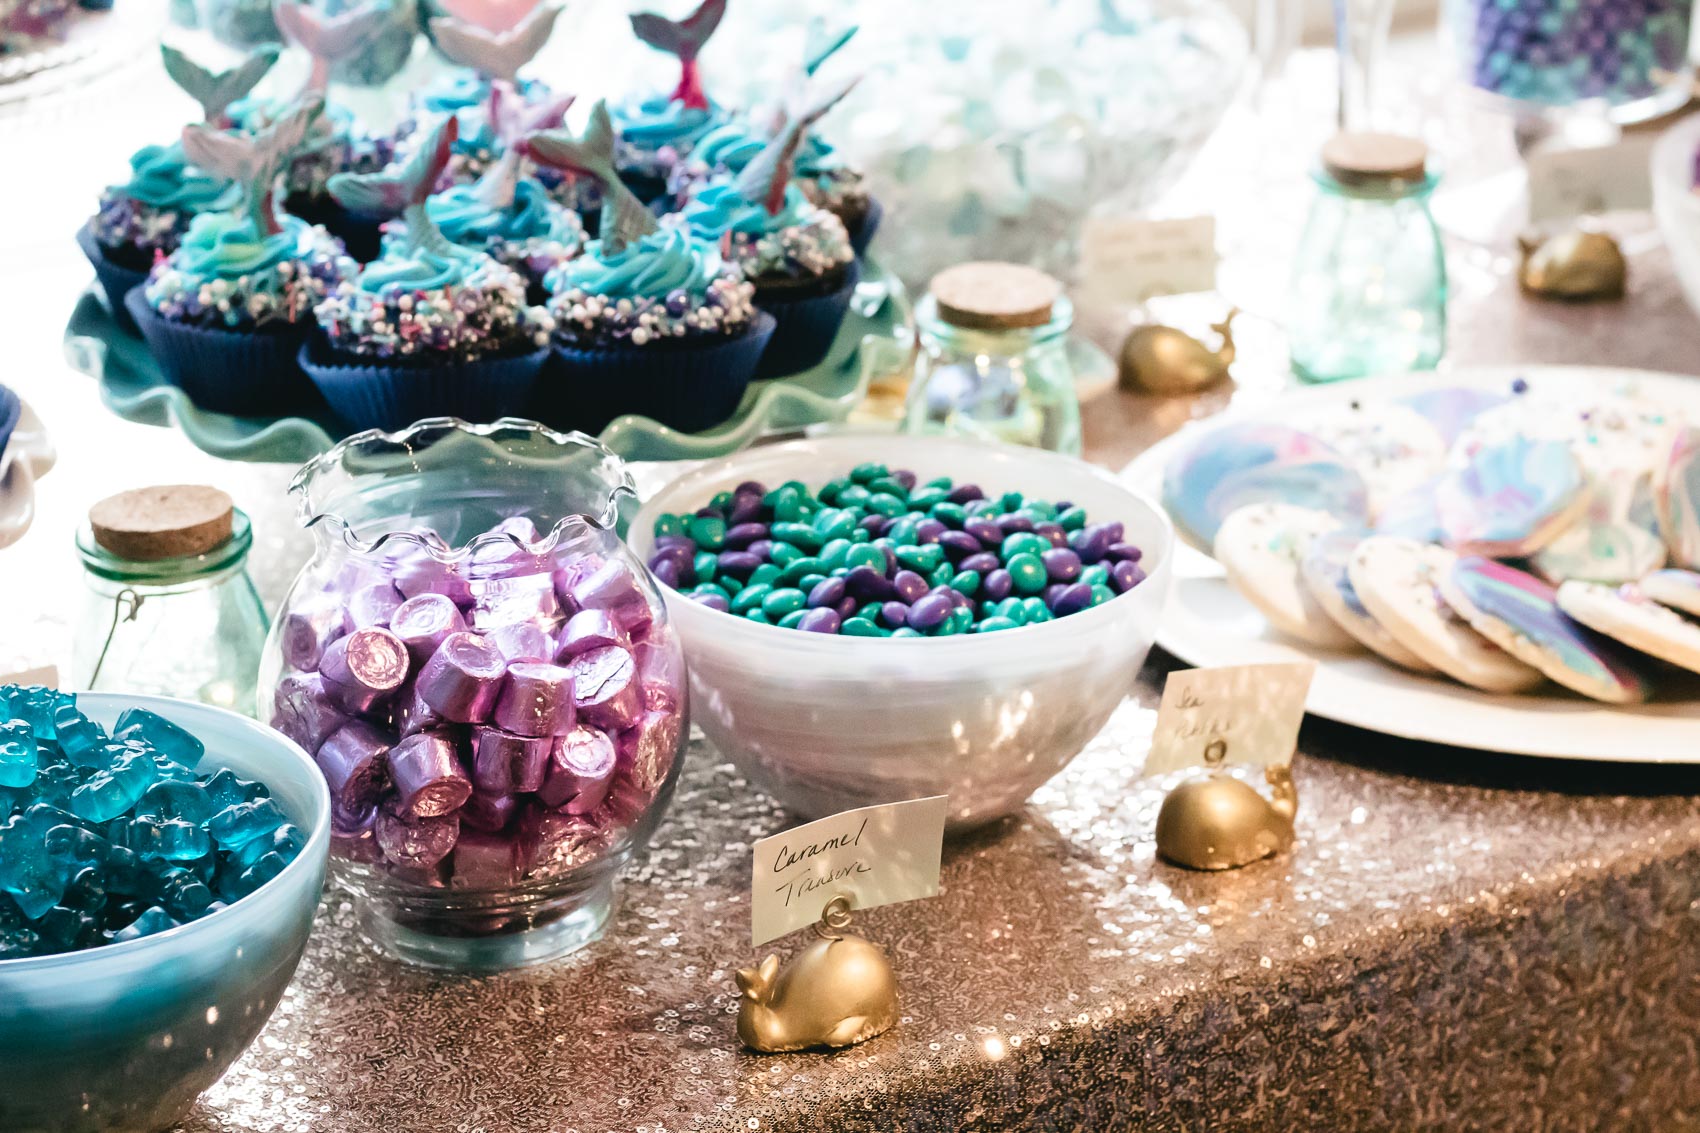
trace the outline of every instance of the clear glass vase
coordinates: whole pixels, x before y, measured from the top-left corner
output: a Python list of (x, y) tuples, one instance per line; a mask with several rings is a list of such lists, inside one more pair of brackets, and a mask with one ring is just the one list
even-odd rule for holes
[(616, 873), (648, 841), (672, 793), (689, 727), (682, 653), (653, 582), (617, 533), (637, 498), (622, 461), (589, 438), (510, 419), (479, 427), (440, 417), (397, 434), (357, 433), (303, 468), (291, 486), (316, 553), (289, 591), (267, 644), (261, 686), (263, 716), (313, 754), (333, 791), (333, 872), (358, 895), (362, 929), (381, 947), (414, 963), (468, 970), (495, 970), (553, 959), (598, 937), (611, 911)]

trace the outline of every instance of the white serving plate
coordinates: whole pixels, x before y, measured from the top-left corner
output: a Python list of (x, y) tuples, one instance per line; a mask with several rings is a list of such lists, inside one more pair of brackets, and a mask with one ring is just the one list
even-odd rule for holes
[[(1233, 589), (1212, 557), (1178, 540), (1173, 591), (1157, 633), (1156, 644), (1187, 663), (1201, 667), (1314, 659), (1319, 663), (1306, 708), (1317, 716), (1394, 736), (1475, 749), (1555, 758), (1650, 763), (1700, 763), (1700, 679), (1662, 678), (1656, 702), (1628, 708), (1605, 705), (1549, 685), (1527, 695), (1497, 696), (1475, 691), (1445, 679), (1408, 673), (1369, 655), (1336, 653), (1290, 642), (1268, 627), (1261, 614)], [(1132, 488), (1160, 500), (1164, 466), (1179, 449), (1225, 421), (1259, 418), (1278, 420), (1300, 411), (1352, 400), (1371, 401), (1444, 386), (1504, 387), (1520, 376), (1537, 389), (1576, 382), (1603, 389), (1631, 379), (1647, 395), (1700, 417), (1700, 378), (1603, 367), (1530, 366), (1526, 367), (1474, 367), (1438, 374), (1408, 374), (1293, 390), (1268, 403), (1194, 423), (1145, 452), (1121, 472)]]

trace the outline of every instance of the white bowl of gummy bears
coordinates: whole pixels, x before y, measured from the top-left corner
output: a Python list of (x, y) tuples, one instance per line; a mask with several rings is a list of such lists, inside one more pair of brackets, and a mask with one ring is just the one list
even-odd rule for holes
[(328, 848), (330, 800), (321, 775), (299, 747), (276, 732), (226, 710), (158, 697), (75, 693), (73, 716), (35, 690), (33, 703), (0, 685), (0, 1066), (0, 1129), (154, 1131), (172, 1126), (248, 1047), (275, 1008), (301, 957), (320, 897)]

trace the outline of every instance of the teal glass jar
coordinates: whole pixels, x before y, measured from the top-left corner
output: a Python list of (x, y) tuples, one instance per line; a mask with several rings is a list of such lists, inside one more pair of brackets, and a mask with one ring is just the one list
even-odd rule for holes
[(919, 351), (906, 402), (904, 431), (913, 434), (951, 435), (1033, 447), (1075, 455), (1081, 452), (1081, 419), (1066, 339), (1072, 325), (1073, 309), (1056, 280), (1032, 268), (1012, 264), (968, 263), (940, 272), (916, 310)]
[(246, 567), (253, 535), (248, 517), (239, 509), (233, 509), (230, 537), (204, 553), (144, 561), (122, 557), (100, 544), (86, 523), (76, 539), (87, 582), (76, 627), (72, 687), (92, 691), (169, 696), (253, 714), (259, 666), (268, 627), (266, 612)]
[(1325, 147), (1315, 177), (1320, 189), (1302, 234), (1294, 262), (1287, 326), (1292, 368), (1304, 381), (1329, 382), (1379, 374), (1434, 369), (1445, 349), (1447, 285), (1443, 245), (1428, 204), (1438, 178), (1426, 169), (1427, 151), (1420, 141), (1395, 135), (1352, 133), (1336, 135)]

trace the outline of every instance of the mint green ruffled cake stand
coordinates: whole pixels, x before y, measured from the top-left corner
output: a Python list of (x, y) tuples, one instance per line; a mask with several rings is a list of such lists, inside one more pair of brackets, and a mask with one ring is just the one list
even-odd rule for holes
[[(615, 419), (599, 435), (600, 442), (620, 456), (631, 461), (706, 459), (736, 451), (767, 435), (845, 419), (865, 395), (870, 377), (897, 369), (908, 352), (913, 333), (911, 304), (898, 278), (873, 260), (864, 258), (862, 283), (830, 352), (821, 364), (802, 373), (752, 384), (732, 418), (707, 432), (684, 434), (645, 416), (629, 415)], [(300, 464), (331, 448), (346, 433), (330, 418), (242, 418), (202, 411), (160, 373), (142, 339), (119, 329), (98, 292), (92, 288), (79, 299), (65, 332), (65, 351), (71, 366), (99, 381), (101, 401), (121, 418), (144, 424), (178, 427), (199, 449), (222, 459)]]

